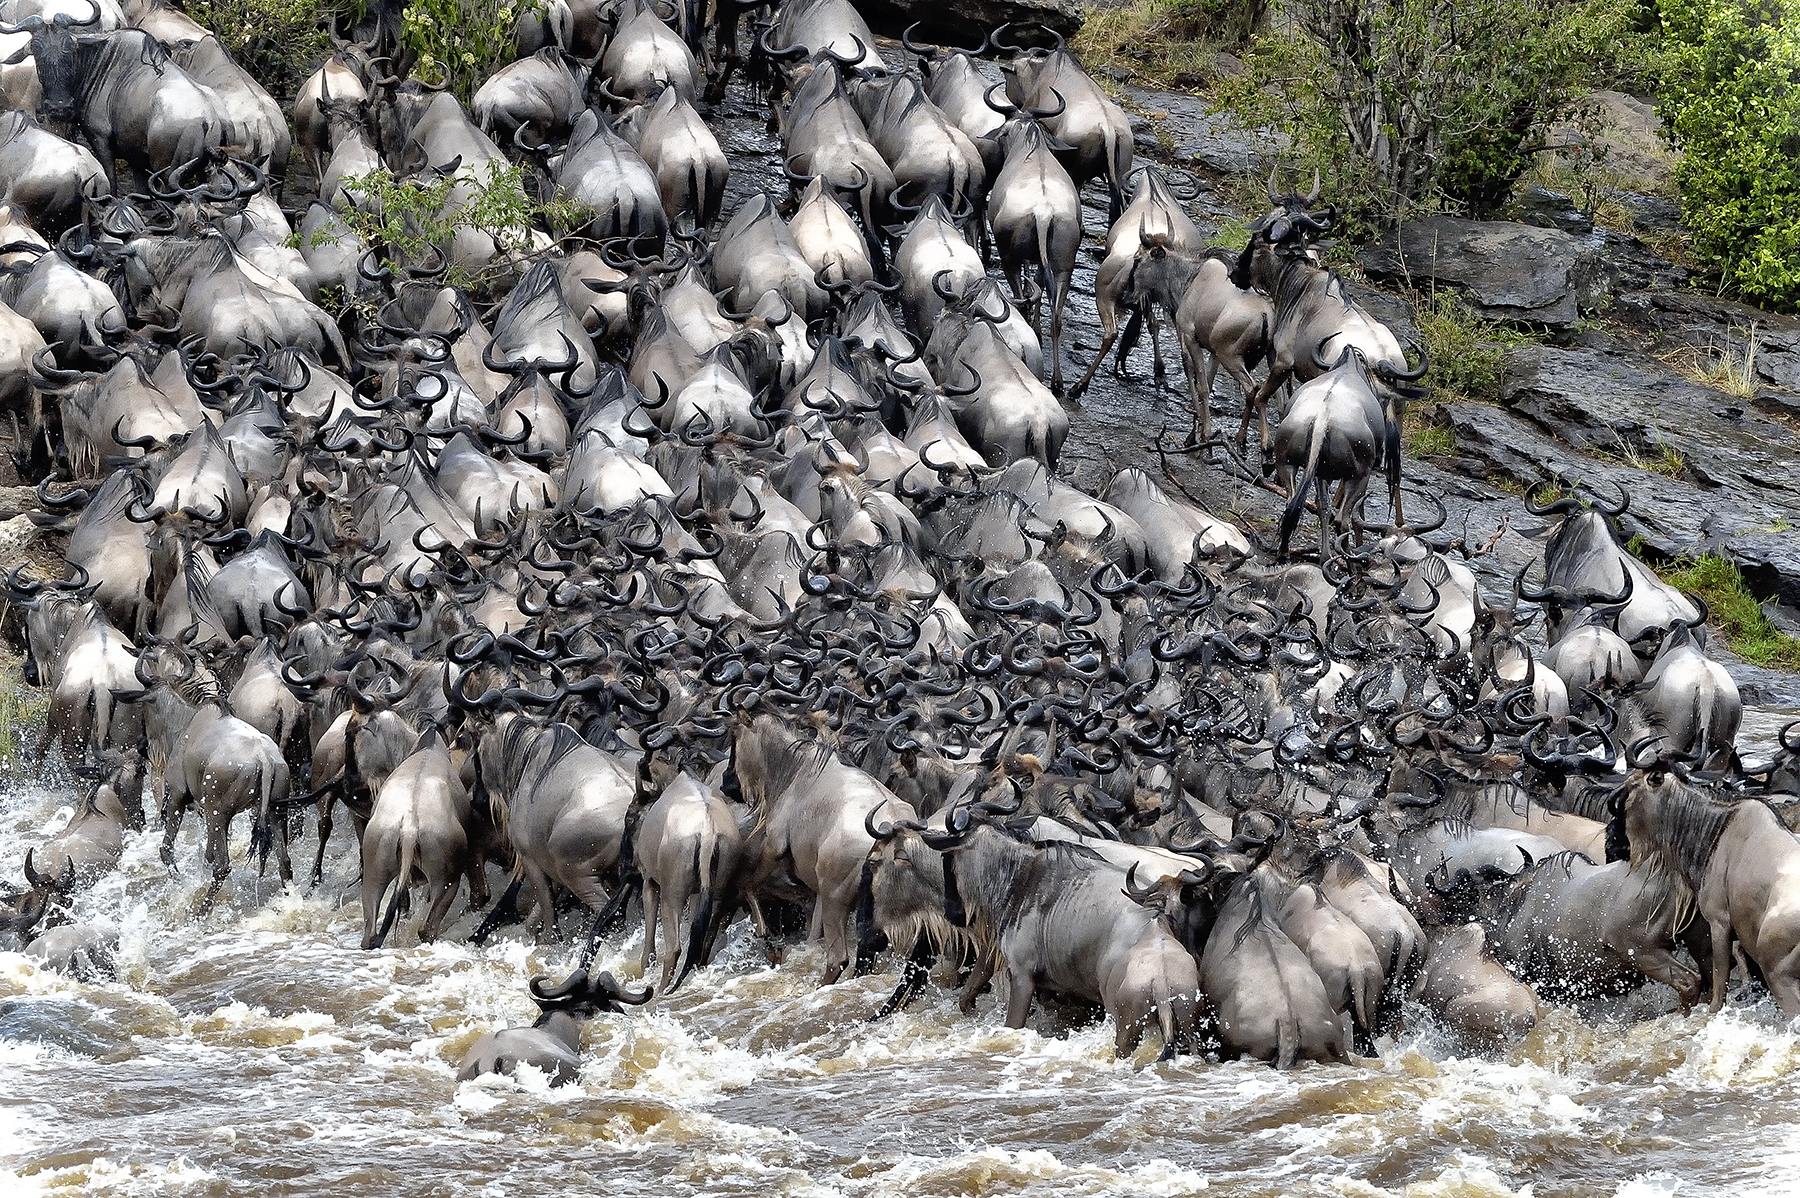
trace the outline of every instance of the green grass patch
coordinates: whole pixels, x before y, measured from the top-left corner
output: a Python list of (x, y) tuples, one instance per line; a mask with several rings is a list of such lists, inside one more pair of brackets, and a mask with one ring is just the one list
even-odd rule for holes
[(1417, 459), (1450, 454), (1455, 451), (1456, 443), (1454, 432), (1438, 415), (1435, 407), (1414, 405), (1407, 409), (1402, 428), (1402, 448), (1407, 457)]
[(9, 663), (0, 666), (0, 774), (15, 775), (22, 770), (25, 750), (34, 748), (42, 735), (49, 702), (43, 692), (25, 685), (17, 668)]
[[(1679, 560), (1656, 571), (1665, 581), (1679, 589), (1699, 596), (1709, 607), (1709, 622), (1716, 627), (1732, 651), (1749, 663), (1770, 668), (1800, 671), (1800, 640), (1779, 631), (1763, 613), (1759, 599), (1749, 589), (1736, 562), (1719, 555), (1710, 554)], [(1641, 548), (1641, 540), (1634, 539), (1633, 544)]]
[(1416, 293), (1412, 296), (1421, 338), (1430, 357), (1429, 380), (1438, 399), (1465, 399), (1491, 403), (1498, 400), (1505, 373), (1503, 360), (1509, 347), (1529, 343), (1532, 338), (1510, 327), (1475, 315), (1465, 300), (1455, 292), (1439, 291), (1430, 293)]

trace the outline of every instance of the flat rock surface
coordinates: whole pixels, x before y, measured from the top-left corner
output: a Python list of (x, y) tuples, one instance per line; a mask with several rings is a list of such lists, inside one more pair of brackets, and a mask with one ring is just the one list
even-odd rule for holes
[(1395, 240), (1368, 248), (1359, 255), (1358, 264), (1374, 278), (1408, 281), (1413, 285), (1445, 284), (1465, 290), (1477, 314), (1494, 319), (1566, 327), (1574, 325), (1583, 313), (1600, 305), (1612, 289), (1612, 272), (1602, 257), (1598, 238), (1580, 237), (1560, 230), (1504, 221), (1472, 221), (1446, 216), (1434, 216), (1404, 224)]
[(1562, 349), (1532, 346), (1510, 355), (1502, 407), (1460, 402), (1444, 407), (1460, 454), (1497, 476), (1528, 487), (1555, 481), (1629, 495), (1632, 504), (1623, 521), (1627, 534), (1640, 536), (1657, 553), (1671, 557), (1708, 552), (1727, 552), (1790, 604), (1800, 599), (1800, 540), (1789, 530), (1800, 525), (1800, 434), (1794, 426), (1686, 379), (1641, 355), (1593, 348)]
[(1273, 130), (1247, 129), (1227, 113), (1214, 110), (1201, 98), (1127, 85), (1119, 90), (1131, 109), (1152, 122), (1166, 140), (1165, 156), (1181, 166), (1200, 166), (1217, 173), (1263, 175), (1290, 144), (1285, 136)]

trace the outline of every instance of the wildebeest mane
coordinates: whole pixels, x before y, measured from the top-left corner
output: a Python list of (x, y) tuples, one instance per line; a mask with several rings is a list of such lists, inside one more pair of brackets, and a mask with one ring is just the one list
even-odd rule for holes
[(1637, 867), (1644, 852), (1664, 858), (1674, 865), (1678, 873), (1692, 885), (1698, 885), (1710, 863), (1720, 837), (1738, 808), (1738, 803), (1720, 803), (1685, 781), (1670, 776), (1656, 803), (1649, 808), (1655, 845), (1635, 848), (1633, 865)]
[(832, 746), (822, 741), (796, 737), (786, 743), (771, 747), (765, 752), (766, 780), (764, 795), (766, 801), (772, 802), (798, 783), (818, 778), (823, 775), (835, 756)]
[(73, 52), (61, 59), (58, 66), (65, 62), (70, 75), (67, 80), (68, 94), (72, 95), (78, 112), (86, 108), (102, 84), (126, 79), (137, 66), (148, 67), (160, 79), (172, 61), (165, 49), (154, 37), (140, 29), (122, 28), (106, 34), (78, 36), (74, 40)]

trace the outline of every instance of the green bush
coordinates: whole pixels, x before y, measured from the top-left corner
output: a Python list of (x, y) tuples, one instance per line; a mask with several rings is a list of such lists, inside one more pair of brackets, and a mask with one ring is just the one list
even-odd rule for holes
[(1639, 53), (1638, 0), (1290, 0), (1285, 17), (1253, 41), (1250, 73), (1231, 83), (1226, 98), (1248, 121), (1281, 129), (1291, 137), (1304, 167), (1319, 166), (1331, 177), (1332, 191), (1365, 226), (1388, 227), (1421, 209), (1450, 207), (1485, 216), (1503, 204), (1535, 154), (1546, 148), (1548, 126), (1571, 115), (1595, 80), (1613, 77), (1620, 61)]
[(1498, 402), (1505, 373), (1504, 360), (1507, 347), (1526, 343), (1530, 338), (1504, 325), (1477, 317), (1463, 298), (1449, 290), (1414, 296), (1418, 328), (1431, 363), (1430, 378), (1434, 394), (1441, 400), (1461, 398), (1489, 402)]
[[(413, 265), (433, 259), (433, 247), (446, 248), (460, 228), (486, 232), (503, 252), (529, 249), (534, 231), (561, 239), (590, 223), (593, 213), (580, 203), (559, 197), (542, 204), (533, 200), (526, 187), (524, 169), (492, 160), (485, 180), (477, 182), (463, 204), (447, 211), (459, 179), (455, 176), (397, 179), (385, 169), (343, 180), (345, 191), (365, 197), (358, 207), (342, 209), (339, 216), (365, 246), (383, 248), (391, 261)], [(487, 270), (474, 274), (452, 265), (444, 280), (451, 285), (479, 292), (509, 275), (516, 264), (497, 259)]]
[(1718, 271), (1724, 283), (1751, 301), (1782, 311), (1800, 309), (1800, 0), (1661, 0), (1665, 66), (1661, 100), (1666, 129), (1686, 154), (1675, 170), (1685, 223), (1693, 230), (1693, 254), (1703, 266)]
[(422, 78), (447, 82), (450, 89), (465, 105), (494, 69), (513, 57), (515, 27), (521, 14), (543, 12), (543, 0), (413, 0), (404, 9), (402, 41), (417, 57), (412, 71)]
[(185, 0), (184, 10), (197, 23), (212, 31), (235, 61), (251, 74), (277, 101), (291, 101), (303, 81), (331, 50), (325, 24), (339, 7), (310, 0)]

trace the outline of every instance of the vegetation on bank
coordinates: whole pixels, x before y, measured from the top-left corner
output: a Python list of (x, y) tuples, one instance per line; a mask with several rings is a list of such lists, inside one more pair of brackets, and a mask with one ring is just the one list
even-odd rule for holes
[(1675, 170), (1686, 225), (1693, 230), (1693, 253), (1702, 264), (1718, 273), (1722, 283), (1748, 300), (1774, 310), (1800, 311), (1800, 0), (1657, 0), (1663, 36), (1660, 107), (1673, 140), (1687, 152)]
[(414, 72), (424, 78), (446, 84), (464, 105), (497, 67), (513, 58), (516, 28), (522, 18), (541, 14), (546, 8), (544, 0), (414, 0), (403, 9), (401, 42), (416, 58)]
[(1800, 671), (1800, 640), (1778, 630), (1765, 614), (1760, 601), (1749, 588), (1737, 564), (1721, 555), (1707, 554), (1695, 558), (1681, 559), (1656, 571), (1671, 586), (1700, 597), (1709, 608), (1709, 622), (1717, 629), (1731, 650), (1746, 661), (1759, 666)]
[(1800, 0), (1286, 0), (1134, 0), (1123, 7), (1097, 11), (1075, 43), (1090, 64), (1124, 70), (1162, 86), (1206, 91), (1247, 124), (1277, 129), (1289, 138), (1297, 174), (1317, 165), (1349, 218), (1340, 227), (1351, 236), (1371, 237), (1425, 211), (1451, 211), (1480, 218), (1497, 215), (1527, 179), (1565, 190), (1610, 227), (1630, 230), (1631, 214), (1615, 197), (1634, 184), (1589, 149), (1597, 114), (1584, 98), (1606, 86), (1657, 96), (1668, 139), (1685, 154), (1674, 175), (1690, 237), (1658, 240), (1657, 248), (1706, 276), (1716, 288), (1776, 311), (1800, 308)]
[(189, 17), (215, 34), (234, 60), (279, 101), (291, 100), (303, 82), (331, 50), (326, 24), (339, 9), (313, 0), (184, 0), (182, 6)]
[(35, 750), (37, 738), (42, 735), (48, 706), (47, 694), (36, 688), (26, 687), (17, 667), (8, 661), (0, 664), (0, 774), (16, 774), (21, 767), (26, 750)]

